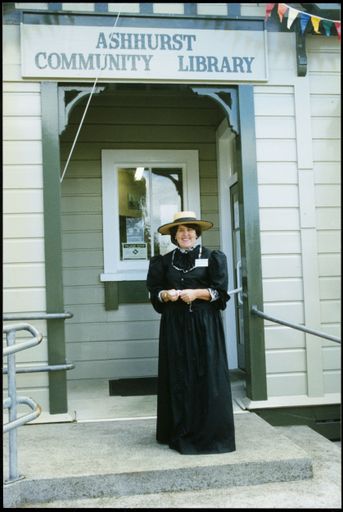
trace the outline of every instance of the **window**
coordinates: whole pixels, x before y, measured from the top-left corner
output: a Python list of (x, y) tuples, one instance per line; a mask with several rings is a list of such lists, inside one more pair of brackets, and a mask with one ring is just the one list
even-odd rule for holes
[(198, 159), (198, 151), (136, 150), (102, 150), (103, 229), (104, 253), (104, 272), (101, 276), (101, 281), (136, 280), (145, 280), (150, 258), (155, 255), (164, 254), (173, 248), (169, 236), (160, 235), (156, 229), (161, 225), (171, 221), (174, 213), (181, 210), (192, 210), (200, 214)]

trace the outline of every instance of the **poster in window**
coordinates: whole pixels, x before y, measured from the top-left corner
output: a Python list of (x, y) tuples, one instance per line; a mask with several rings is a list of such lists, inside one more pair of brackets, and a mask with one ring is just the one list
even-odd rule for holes
[(142, 218), (128, 217), (126, 219), (126, 242), (144, 242), (144, 221)]

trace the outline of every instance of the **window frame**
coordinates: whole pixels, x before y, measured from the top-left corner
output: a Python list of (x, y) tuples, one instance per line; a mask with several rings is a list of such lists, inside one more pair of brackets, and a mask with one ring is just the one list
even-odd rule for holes
[(143, 166), (144, 167), (173, 167), (182, 168), (183, 176), (183, 196), (184, 210), (193, 210), (200, 219), (199, 157), (198, 150), (113, 150), (106, 149), (101, 151), (102, 171), (102, 205), (104, 272), (100, 274), (100, 281), (130, 281), (145, 280), (150, 260), (121, 261), (119, 254), (119, 224), (118, 177), (118, 168)]

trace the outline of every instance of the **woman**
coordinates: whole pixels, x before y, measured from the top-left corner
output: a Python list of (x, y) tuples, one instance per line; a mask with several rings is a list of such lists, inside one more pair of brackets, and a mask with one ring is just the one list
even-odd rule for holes
[(151, 258), (147, 279), (151, 302), (156, 311), (162, 314), (160, 327), (159, 350), (157, 417), (157, 441), (165, 444), (183, 454), (206, 454), (235, 451), (234, 423), (229, 376), (222, 320), (220, 310), (224, 310), (229, 299), (227, 292), (228, 282), (226, 256), (221, 251), (215, 250), (211, 251), (195, 243), (202, 231), (209, 229), (213, 226), (212, 222), (197, 219), (194, 212), (184, 211), (175, 214), (173, 222), (161, 226), (157, 229), (163, 235), (170, 234), (172, 241), (178, 248), (162, 256)]

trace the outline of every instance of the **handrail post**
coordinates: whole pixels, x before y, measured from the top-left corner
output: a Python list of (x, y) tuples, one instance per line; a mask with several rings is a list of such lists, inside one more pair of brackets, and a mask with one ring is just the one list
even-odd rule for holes
[[(9, 422), (15, 421), (17, 418), (17, 402), (16, 379), (16, 364), (15, 360), (16, 356), (15, 352), (7, 354), (8, 368), (8, 393), (10, 401), (9, 414)], [(21, 479), (18, 474), (17, 463), (17, 429), (14, 428), (9, 431), (9, 481), (12, 482)], [(14, 346), (16, 337), (16, 330), (11, 330), (6, 334), (7, 342), (7, 346), (10, 347)]]

